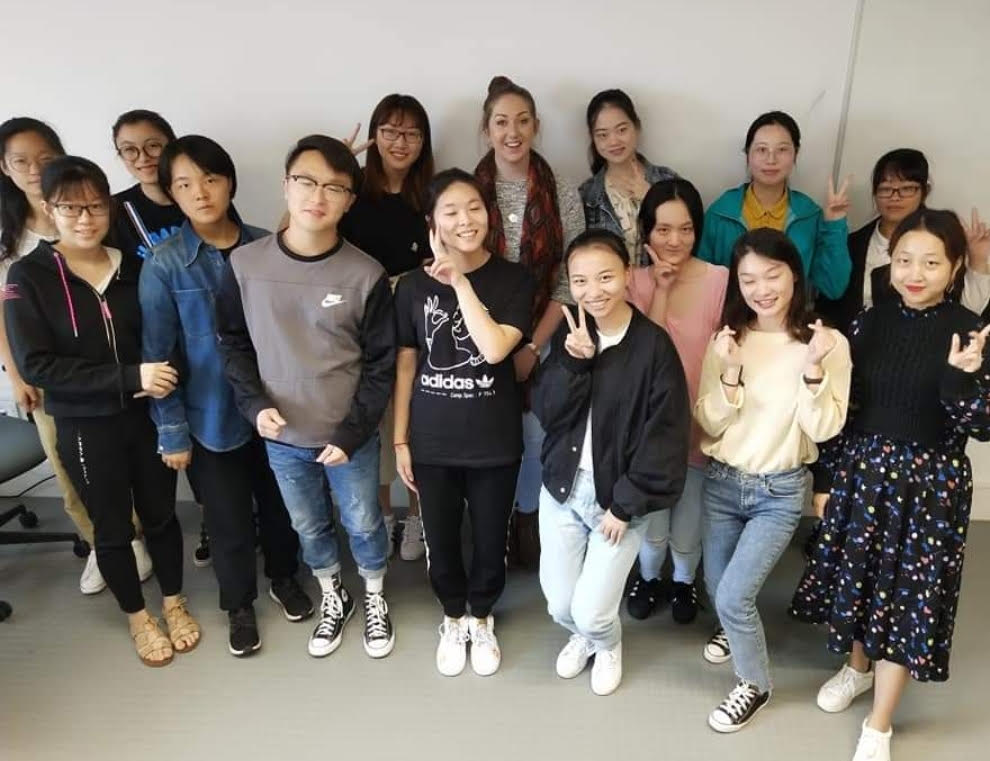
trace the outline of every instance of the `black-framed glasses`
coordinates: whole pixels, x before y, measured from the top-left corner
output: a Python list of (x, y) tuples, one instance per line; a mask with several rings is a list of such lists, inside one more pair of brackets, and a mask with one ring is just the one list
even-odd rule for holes
[(337, 198), (353, 192), (352, 188), (336, 183), (319, 183), (314, 179), (306, 175), (290, 174), (287, 178), (298, 188), (307, 193), (312, 193), (315, 189), (319, 188), (324, 196), (329, 199), (333, 198)]
[(137, 161), (143, 152), (148, 158), (156, 158), (160, 156), (164, 148), (166, 143), (157, 139), (149, 139), (140, 146), (133, 144), (126, 144), (117, 147), (117, 152), (120, 157), (127, 161), (132, 163)]
[(402, 136), (409, 145), (420, 144), (423, 140), (423, 132), (419, 129), (401, 129), (389, 126), (379, 126), (378, 131), (382, 138), (388, 142), (397, 142)]
[(65, 218), (80, 218), (84, 212), (88, 212), (92, 217), (104, 217), (108, 215), (110, 210), (110, 204), (104, 201), (100, 201), (89, 204), (65, 203), (60, 202), (53, 204), (53, 207), (58, 214)]
[(879, 186), (875, 193), (876, 197), (886, 200), (896, 196), (903, 199), (912, 198), (921, 191), (921, 185), (916, 183), (911, 183), (899, 186)]

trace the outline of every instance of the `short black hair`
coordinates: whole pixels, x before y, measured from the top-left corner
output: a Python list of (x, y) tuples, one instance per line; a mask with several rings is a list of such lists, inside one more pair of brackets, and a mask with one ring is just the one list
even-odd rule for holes
[(771, 111), (760, 115), (750, 126), (746, 135), (744, 151), (748, 153), (757, 131), (764, 126), (777, 125), (786, 129), (792, 140), (796, 153), (800, 148), (800, 130), (795, 119), (785, 112), (781, 111)]
[(102, 169), (89, 159), (77, 156), (68, 155), (56, 158), (47, 164), (41, 173), (41, 186), (43, 199), (50, 203), (56, 202), (67, 193), (89, 185), (102, 198), (109, 202), (111, 195), (108, 179)]
[(226, 177), (231, 183), (230, 200), (234, 198), (237, 187), (236, 170), (233, 162), (227, 151), (212, 139), (199, 135), (186, 135), (168, 143), (163, 150), (158, 162), (158, 178), (160, 187), (171, 199), (172, 165), (179, 156), (186, 156), (202, 170), (207, 173)]
[(594, 228), (584, 230), (573, 239), (567, 248), (565, 254), (565, 264), (569, 266), (569, 262), (574, 252), (580, 249), (594, 246), (607, 248), (617, 255), (627, 268), (630, 263), (630, 257), (624, 239), (615, 233), (605, 229)]
[(874, 196), (881, 182), (888, 177), (896, 177), (912, 182), (916, 182), (922, 186), (922, 200), (928, 195), (929, 187), (929, 164), (926, 157), (920, 150), (909, 148), (897, 148), (886, 153), (877, 161), (872, 174), (872, 189)]
[(315, 151), (319, 153), (330, 167), (335, 171), (350, 175), (352, 182), (351, 190), (355, 196), (360, 193), (363, 179), (362, 171), (350, 148), (341, 141), (325, 135), (313, 134), (300, 139), (288, 153), (285, 163), (285, 172), (287, 176), (293, 164), (302, 153), (308, 151)]
[(685, 204), (694, 227), (695, 239), (690, 255), (695, 256), (700, 245), (704, 222), (704, 204), (698, 191), (692, 183), (682, 178), (673, 178), (659, 181), (651, 187), (641, 202), (638, 218), (640, 237), (646, 243), (656, 223), (656, 211), (659, 206), (673, 200), (680, 200)]
[(145, 109), (135, 109), (126, 112), (120, 115), (115, 122), (112, 128), (112, 136), (115, 143), (119, 132), (123, 126), (135, 124), (143, 122), (148, 122), (165, 135), (169, 142), (176, 139), (176, 135), (172, 127), (166, 119), (157, 112)]

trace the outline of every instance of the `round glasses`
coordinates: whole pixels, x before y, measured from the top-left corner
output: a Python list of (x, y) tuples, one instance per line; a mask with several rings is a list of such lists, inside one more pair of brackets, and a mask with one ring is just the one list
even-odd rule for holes
[(140, 146), (132, 144), (127, 144), (117, 147), (117, 154), (126, 161), (133, 163), (137, 161), (143, 152), (148, 158), (156, 158), (160, 156), (165, 146), (165, 142), (155, 139), (151, 139), (146, 141)]

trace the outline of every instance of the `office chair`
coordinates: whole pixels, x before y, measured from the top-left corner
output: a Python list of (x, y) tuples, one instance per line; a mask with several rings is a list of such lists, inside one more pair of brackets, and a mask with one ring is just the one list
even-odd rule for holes
[[(45, 461), (46, 457), (35, 427), (32, 423), (7, 415), (0, 415), (0, 483), (4, 483), (25, 473)], [(72, 542), (74, 555), (83, 558), (89, 554), (89, 545), (76, 534), (69, 532), (46, 532), (0, 531), (0, 545), (33, 543)], [(0, 514), (0, 527), (16, 518), (23, 528), (32, 529), (38, 526), (38, 516), (21, 502)], [(11, 615), (12, 609), (8, 602), (0, 600), (0, 622)], [(32, 485), (13, 498), (17, 500), (41, 482)]]

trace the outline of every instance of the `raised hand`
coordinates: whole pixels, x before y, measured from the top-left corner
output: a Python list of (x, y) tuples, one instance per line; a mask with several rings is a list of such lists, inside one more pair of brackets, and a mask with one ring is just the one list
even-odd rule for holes
[(990, 329), (990, 324), (978, 332), (974, 331), (969, 332), (970, 341), (965, 347), (961, 347), (961, 342), (958, 334), (953, 334), (950, 350), (947, 361), (949, 365), (968, 373), (975, 373), (981, 368), (983, 361), (983, 352)]
[(178, 379), (178, 372), (166, 362), (151, 362), (140, 364), (140, 373), (141, 391), (134, 394), (134, 398), (149, 397), (161, 399), (167, 396), (175, 389)]
[(456, 288), (464, 277), (462, 269), (463, 261), (459, 255), (449, 253), (440, 236), (439, 230), (431, 229), (429, 235), (430, 244), (434, 255), (433, 261), (424, 267), (427, 274), (443, 284)]
[(582, 306), (578, 303), (578, 322), (576, 323), (568, 308), (563, 304), (561, 308), (570, 330), (564, 342), (565, 350), (573, 357), (579, 359), (592, 359), (596, 352), (596, 345), (592, 340), (587, 329), (586, 314)]
[(287, 424), (276, 408), (266, 408), (259, 412), (256, 419), (256, 427), (260, 435), (265, 438), (272, 439), (277, 439)]
[(741, 351), (739, 346), (735, 339), (736, 331), (732, 329), (728, 326), (724, 326), (713, 338), (715, 356), (719, 359), (723, 372), (738, 369), (742, 366), (741, 357)]
[(368, 149), (375, 141), (371, 139), (361, 143), (356, 146), (354, 144), (358, 136), (361, 125), (359, 122), (350, 136), (341, 140), (351, 151), (354, 156), (359, 155)]
[(837, 192), (832, 178), (830, 174), (828, 181), (826, 200), (823, 211), (824, 219), (832, 221), (844, 218), (848, 211), (850, 205), (850, 201), (848, 197), (848, 190), (851, 178), (851, 174), (846, 176)]
[(966, 267), (982, 274), (990, 274), (990, 225), (982, 221), (977, 209), (973, 206), (969, 225), (963, 222), (968, 244)]
[(820, 365), (822, 360), (835, 346), (837, 342), (835, 335), (831, 329), (823, 325), (822, 320), (818, 319), (812, 324), (807, 325), (814, 332), (808, 346), (808, 355), (806, 361), (808, 365)]
[(650, 245), (644, 245), (645, 249), (651, 260), (651, 273), (657, 289), (667, 292), (676, 280), (679, 272), (679, 267), (660, 258)]

